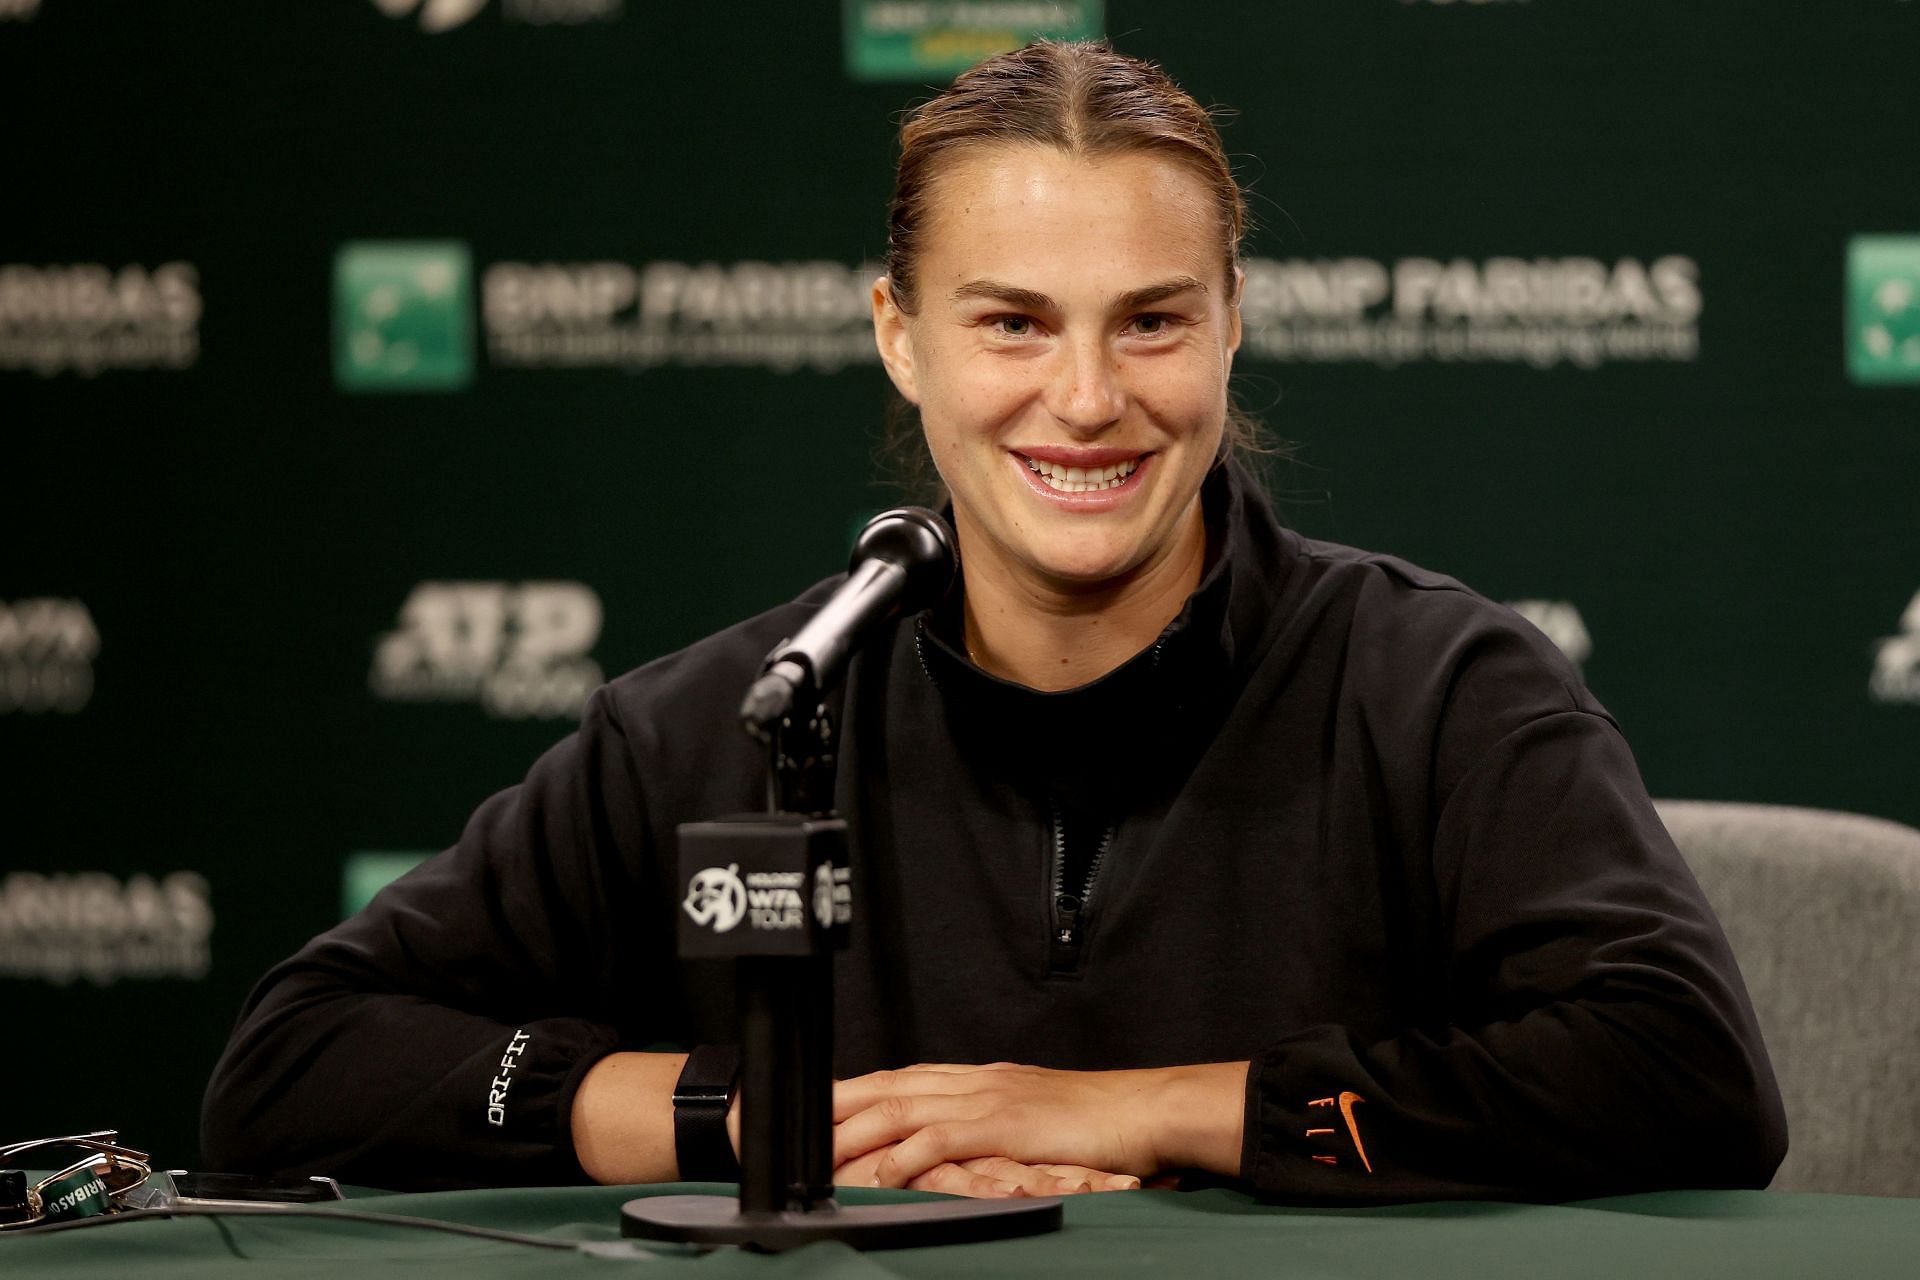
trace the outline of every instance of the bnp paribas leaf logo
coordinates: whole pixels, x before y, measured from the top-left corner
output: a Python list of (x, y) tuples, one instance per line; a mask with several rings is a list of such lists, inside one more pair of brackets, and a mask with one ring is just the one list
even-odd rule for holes
[(334, 364), (336, 385), (346, 391), (451, 390), (466, 386), (474, 373), (471, 262), (467, 247), (458, 241), (366, 241), (343, 244), (336, 254), (334, 272)]
[(1920, 383), (1920, 235), (1896, 236), (1853, 236), (1848, 249), (1847, 326), (1848, 370), (1855, 383)]
[(443, 32), (468, 22), (485, 7), (487, 0), (374, 0), (375, 5), (389, 17), (404, 17), (418, 9), (420, 28), (429, 33)]

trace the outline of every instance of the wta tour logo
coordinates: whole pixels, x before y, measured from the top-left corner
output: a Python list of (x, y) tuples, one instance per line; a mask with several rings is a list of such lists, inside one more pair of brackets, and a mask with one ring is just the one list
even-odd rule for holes
[(736, 863), (723, 868), (718, 867), (702, 869), (691, 878), (687, 896), (681, 906), (697, 927), (712, 929), (716, 933), (726, 933), (739, 925), (747, 911), (747, 892)]
[(603, 605), (594, 591), (579, 582), (429, 582), (416, 585), (399, 612), (399, 627), (378, 639), (369, 678), (370, 691), (383, 700), (402, 702), (477, 702), (493, 717), (509, 719), (579, 717), (591, 693), (605, 681), (601, 667), (589, 654), (601, 631)]
[(1857, 384), (1920, 383), (1920, 236), (1855, 236), (1849, 243), (1847, 273), (1847, 360), (1850, 377)]
[(722, 867), (709, 867), (696, 872), (689, 881), (687, 894), (681, 906), (695, 926), (720, 934), (728, 933), (747, 920), (754, 931), (789, 931), (805, 928), (808, 908), (822, 929), (849, 922), (851, 915), (850, 871), (823, 863), (815, 869), (810, 887), (804, 874), (796, 871), (751, 871), (742, 876), (738, 862)]
[(346, 391), (454, 390), (466, 386), (473, 373), (471, 262), (466, 245), (453, 241), (349, 242), (337, 251), (334, 267), (335, 385)]

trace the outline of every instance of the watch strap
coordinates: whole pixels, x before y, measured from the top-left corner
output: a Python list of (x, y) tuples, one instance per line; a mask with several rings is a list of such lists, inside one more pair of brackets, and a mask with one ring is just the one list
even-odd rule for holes
[(737, 1079), (739, 1056), (737, 1048), (729, 1045), (700, 1045), (689, 1054), (675, 1087), (673, 1097), (675, 1147), (681, 1181), (738, 1182), (741, 1170), (726, 1126)]

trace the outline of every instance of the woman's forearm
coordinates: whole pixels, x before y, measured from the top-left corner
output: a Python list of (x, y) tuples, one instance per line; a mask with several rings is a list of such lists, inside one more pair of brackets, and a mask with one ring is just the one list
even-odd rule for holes
[(1228, 1177), (1240, 1176), (1249, 1061), (1181, 1066), (1161, 1069), (1151, 1120), (1155, 1130), (1154, 1146), (1162, 1169), (1198, 1169)]
[(597, 1183), (610, 1184), (670, 1182), (678, 1179), (672, 1096), (687, 1054), (620, 1052), (607, 1055), (590, 1068), (575, 1092), (570, 1115), (571, 1132), (575, 1153), (584, 1172)]

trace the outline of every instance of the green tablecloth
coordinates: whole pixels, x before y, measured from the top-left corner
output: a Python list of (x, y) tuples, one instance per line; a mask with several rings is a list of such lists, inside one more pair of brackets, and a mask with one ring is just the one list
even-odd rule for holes
[[(134, 1221), (50, 1235), (0, 1238), (0, 1275), (166, 1280), (207, 1277), (450, 1280), (613, 1274), (630, 1269), (646, 1276), (843, 1278), (1104, 1277), (1182, 1275), (1200, 1280), (1245, 1276), (1330, 1277), (1642, 1278), (1762, 1280), (1773, 1277), (1920, 1278), (1920, 1200), (1750, 1192), (1660, 1193), (1557, 1206), (1455, 1203), (1354, 1210), (1316, 1210), (1263, 1206), (1231, 1192), (1141, 1192), (1081, 1196), (1066, 1201), (1066, 1229), (1050, 1236), (977, 1245), (858, 1254), (839, 1244), (820, 1244), (775, 1257), (727, 1251), (608, 1258), (358, 1223), (255, 1217)], [(519, 1189), (355, 1198), (352, 1208), (471, 1223), (571, 1240), (618, 1241), (618, 1207), (637, 1194), (713, 1189), (683, 1187)], [(910, 1193), (846, 1191), (846, 1204), (912, 1198)]]

